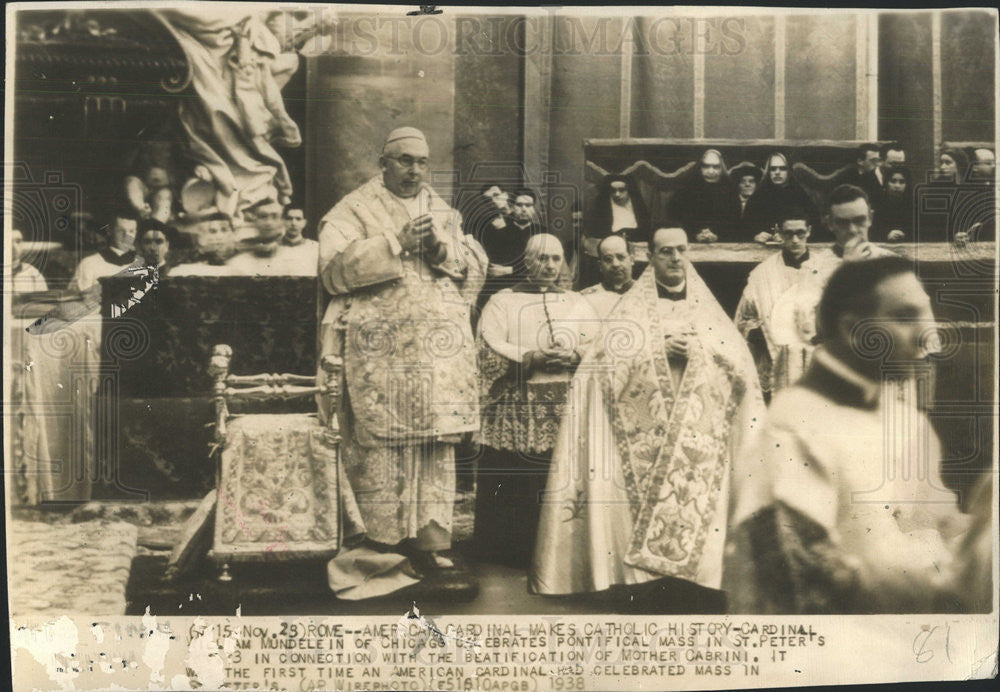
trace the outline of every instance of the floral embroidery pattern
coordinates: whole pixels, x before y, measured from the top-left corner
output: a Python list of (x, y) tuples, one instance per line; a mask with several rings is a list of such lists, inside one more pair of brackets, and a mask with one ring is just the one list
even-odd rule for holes
[(229, 444), (222, 454), (214, 550), (218, 554), (251, 554), (274, 558), (296, 556), (308, 553), (335, 551), (339, 548), (340, 533), (338, 468), (335, 450), (325, 438), (325, 431), (313, 416), (300, 414), (281, 415), (246, 415), (234, 419), (229, 428)]

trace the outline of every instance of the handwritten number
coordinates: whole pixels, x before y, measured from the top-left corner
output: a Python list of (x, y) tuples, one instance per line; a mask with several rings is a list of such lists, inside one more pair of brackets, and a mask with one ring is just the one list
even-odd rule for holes
[(916, 656), (916, 662), (923, 663), (930, 661), (935, 653), (927, 648), (928, 641), (937, 628), (936, 626), (929, 629), (925, 629), (918, 633), (914, 639), (912, 647), (913, 652)]

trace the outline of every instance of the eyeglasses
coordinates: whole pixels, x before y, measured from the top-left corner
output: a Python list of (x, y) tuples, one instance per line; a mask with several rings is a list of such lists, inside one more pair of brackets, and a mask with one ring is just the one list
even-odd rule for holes
[(784, 238), (790, 238), (805, 239), (809, 235), (809, 231), (805, 230), (801, 230), (791, 231), (780, 230), (779, 235)]
[(416, 158), (406, 155), (395, 157), (387, 157), (399, 163), (403, 168), (410, 168), (416, 166), (420, 168), (426, 168), (429, 162), (427, 157)]

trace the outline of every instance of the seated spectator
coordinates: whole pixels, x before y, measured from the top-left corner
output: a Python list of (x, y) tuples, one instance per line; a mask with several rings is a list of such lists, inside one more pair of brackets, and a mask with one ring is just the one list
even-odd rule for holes
[(285, 225), (285, 233), (282, 239), (281, 245), (276, 254), (276, 261), (287, 275), (314, 276), (318, 274), (318, 242), (303, 236), (307, 224), (307, 220), (301, 207), (295, 206), (287, 206), (283, 213)]
[(485, 243), (493, 241), (493, 231), (503, 229), (512, 213), (509, 196), (497, 183), (487, 183), (481, 186), (479, 193), (463, 208), (463, 224), (465, 232), (471, 235), (485, 247)]
[(906, 153), (902, 146), (896, 143), (887, 145), (883, 148), (880, 165), (875, 171), (877, 177), (882, 187), (884, 193), (885, 187), (885, 179), (889, 170), (900, 167), (905, 167), (906, 163)]
[(946, 148), (941, 151), (939, 155), (938, 165), (935, 178), (937, 182), (958, 184), (964, 181), (969, 172), (969, 163), (967, 155), (961, 149), (955, 148)]
[[(952, 242), (959, 245), (990, 240), (995, 236), (995, 216), (992, 190), (986, 190), (974, 181), (966, 152), (958, 148), (945, 148), (940, 151), (937, 170), (925, 193), (938, 199), (933, 209), (923, 204), (916, 205), (920, 215), (916, 223), (915, 231), (919, 242)], [(989, 199), (977, 199), (985, 192)]]
[(484, 191), (473, 222), (473, 236), (481, 243), (489, 258), (488, 277), (499, 281), (491, 281), (487, 290), (495, 292), (497, 286), (514, 284), (525, 276), (524, 255), (528, 239), (539, 231), (535, 216), (535, 195), (529, 190), (519, 190), (515, 196), (515, 205), (508, 204), (508, 195), (496, 185), (492, 185)]
[(730, 171), (730, 178), (736, 183), (738, 192), (736, 200), (738, 205), (737, 216), (737, 240), (749, 239), (753, 237), (753, 233), (747, 231), (747, 211), (750, 200), (755, 193), (761, 180), (762, 172), (758, 167), (748, 162), (743, 162)]
[(230, 217), (220, 212), (216, 212), (198, 221), (193, 228), (195, 248), (195, 262), (179, 264), (171, 270), (171, 276), (209, 276), (232, 275), (232, 268), (226, 263), (237, 253), (236, 238)]
[(177, 248), (178, 242), (177, 231), (172, 227), (153, 219), (142, 222), (137, 238), (137, 243), (146, 267), (155, 267), (160, 277), (166, 276), (170, 268), (171, 252), (172, 247)]
[(580, 286), (589, 286), (601, 280), (597, 245), (603, 239), (613, 234), (619, 235), (630, 244), (633, 253), (643, 269), (648, 262), (649, 214), (646, 204), (634, 179), (627, 175), (614, 174), (604, 178), (599, 185), (592, 210), (587, 219), (587, 226), (583, 243), (583, 253), (578, 270)]
[(970, 172), (969, 177), (970, 181), (991, 184), (995, 183), (995, 154), (991, 149), (981, 148), (973, 151), (973, 161), (970, 167)]
[(865, 191), (869, 200), (873, 205), (877, 205), (882, 192), (882, 186), (877, 173), (881, 163), (881, 154), (878, 146), (874, 144), (864, 144), (858, 147), (854, 164), (846, 167), (836, 173), (834, 179), (834, 185), (852, 185)]
[(899, 242), (913, 239), (913, 208), (914, 202), (911, 187), (911, 179), (908, 169), (900, 166), (885, 170), (885, 188), (875, 208), (872, 231), (870, 240), (877, 242)]
[(768, 158), (762, 182), (748, 203), (744, 215), (745, 240), (751, 238), (757, 242), (765, 242), (777, 240), (778, 225), (783, 217), (792, 209), (804, 210), (811, 226), (815, 226), (815, 210), (807, 193), (791, 175), (791, 165), (787, 156), (780, 152), (775, 152)]
[(145, 266), (148, 271), (138, 271), (129, 276), (125, 280), (112, 282), (109, 288), (111, 293), (105, 301), (110, 307), (110, 318), (116, 318), (128, 312), (133, 317), (141, 316), (149, 318), (152, 302), (147, 297), (156, 288), (159, 280), (165, 278), (170, 272), (171, 248), (178, 245), (177, 239), (178, 235), (175, 229), (154, 219), (149, 219), (142, 222), (137, 238), (137, 243), (141, 251)]
[(511, 219), (516, 227), (523, 229), (531, 229), (531, 236), (544, 231), (537, 208), (537, 196), (531, 189), (521, 188), (514, 193)]
[[(955, 241), (960, 244), (971, 242), (994, 242), (996, 235), (996, 227), (997, 223), (995, 205), (984, 199), (984, 203), (971, 205), (977, 209), (976, 219), (970, 219), (969, 229), (956, 229)], [(995, 183), (995, 155), (993, 151), (987, 148), (979, 148), (973, 151), (973, 159), (969, 167), (967, 179), (970, 187), (975, 186), (976, 192), (972, 193), (978, 195), (989, 195), (989, 199), (992, 200)]]
[(511, 212), (510, 198), (508, 192), (504, 191), (498, 184), (486, 184), (481, 190), (482, 197), (490, 202), (494, 208), (499, 210), (501, 213), (509, 216)]
[(117, 274), (130, 265), (142, 265), (142, 260), (135, 250), (135, 242), (138, 229), (138, 215), (133, 209), (124, 208), (115, 213), (110, 229), (106, 227), (100, 230), (106, 233), (107, 247), (80, 260), (73, 278), (70, 282), (70, 289), (82, 292), (88, 292), (99, 286), (99, 279)]
[(668, 205), (668, 217), (685, 229), (691, 239), (702, 243), (735, 241), (736, 208), (734, 200), (737, 194), (730, 181), (723, 157), (718, 150), (708, 149), (701, 157), (697, 171), (686, 184), (678, 189)]
[(612, 234), (622, 235), (626, 240), (635, 243), (649, 243), (649, 213), (636, 183), (629, 175), (609, 175), (601, 182), (587, 234), (599, 240)]

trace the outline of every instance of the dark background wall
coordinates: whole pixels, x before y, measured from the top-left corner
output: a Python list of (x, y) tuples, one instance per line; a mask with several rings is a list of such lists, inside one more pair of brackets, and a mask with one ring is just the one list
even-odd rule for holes
[(904, 14), (890, 13), (881, 17), (879, 24), (879, 136), (886, 139), (895, 139), (909, 147), (912, 165), (925, 170), (932, 162), (934, 144), (931, 21), (931, 14)]
[[(992, 141), (994, 134), (995, 20), (983, 11), (881, 13), (877, 16), (837, 12), (691, 17), (560, 17), (540, 11), (529, 15), (445, 14), (408, 19), (400, 14), (341, 13), (326, 51), (302, 61), (302, 74), (286, 89), (290, 111), (303, 127), (306, 147), (288, 154), (299, 201), (304, 200), (313, 225), (341, 197), (377, 171), (378, 147), (389, 128), (412, 123), (426, 130), (433, 150), (435, 186), (460, 206), (488, 179), (512, 189), (525, 182), (542, 191), (549, 228), (565, 237), (571, 230), (570, 214), (583, 189), (583, 140), (590, 138), (746, 138), (901, 140), (918, 177), (932, 166), (939, 132), (941, 141)], [(139, 79), (104, 89), (127, 102), (127, 108), (97, 110), (78, 83), (50, 68), (22, 64), (19, 57), (15, 79), (14, 158), (19, 167), (18, 193), (66, 187), (79, 200), (68, 213), (53, 200), (17, 205), (10, 211), (32, 240), (61, 240), (74, 252), (86, 251), (90, 242), (80, 244), (79, 211), (94, 215), (92, 225), (101, 226), (121, 192), (121, 177), (134, 170), (139, 150), (151, 140), (169, 142), (178, 136), (170, 115), (188, 94), (172, 94)], [(168, 58), (177, 52), (163, 32), (136, 20), (142, 13), (106, 11), (100, 20), (127, 34), (129, 26)], [(47, 12), (19, 15), (21, 26), (52, 14)], [(935, 83), (939, 83), (940, 117), (935, 121)], [(877, 80), (866, 79), (869, 64), (877, 71)]]
[[(925, 171), (932, 167), (935, 150), (934, 131), (934, 68), (933, 59), (934, 19), (932, 13), (884, 13), (879, 20), (879, 138), (898, 139), (906, 145), (916, 170)], [(996, 24), (981, 10), (940, 13), (941, 140), (946, 142), (963, 141), (992, 142), (995, 134), (995, 56)]]
[(995, 52), (989, 49), (996, 41), (996, 25), (988, 20), (987, 15), (981, 11), (942, 13), (941, 22), (943, 139), (947, 141), (992, 141), (994, 132), (995, 104), (994, 84)]
[[(994, 23), (981, 11), (939, 13), (940, 33), (932, 36), (932, 13), (883, 13), (874, 19), (868, 14), (834, 13), (798, 14), (783, 17), (742, 15), (692, 19), (679, 17), (530, 17), (454, 18), (461, 38), (463, 21), (476, 21), (484, 39), (470, 51), (457, 50), (454, 59), (454, 177), (467, 195), (486, 174), (503, 183), (516, 179), (519, 166), (530, 172), (527, 182), (541, 189), (550, 229), (566, 238), (570, 228), (570, 212), (583, 187), (581, 164), (584, 138), (753, 138), (760, 139), (901, 140), (918, 175), (932, 167), (935, 151), (932, 65), (933, 39), (940, 44), (941, 140), (986, 141), (993, 139)], [(868, 79), (870, 68), (877, 71), (877, 80)], [(833, 168), (848, 161), (829, 161)], [(526, 64), (533, 77), (525, 81)]]
[[(481, 50), (480, 46), (504, 46), (506, 42), (523, 45), (524, 27), (517, 16), (477, 16), (460, 16), (456, 21), (456, 28), (467, 32), (456, 42), (455, 65), (455, 92), (453, 161), (457, 172), (461, 198), (456, 205), (462, 208), (466, 197), (477, 193), (482, 184), (489, 181), (500, 181), (505, 188), (519, 185), (524, 181), (521, 161), (523, 145), (522, 118), (523, 69), (521, 56), (514, 50), (502, 50), (491, 53)], [(473, 29), (477, 30), (474, 44), (470, 33)]]
[(522, 184), (521, 163), (522, 99), (522, 57), (513, 51), (483, 54), (481, 43), (517, 42), (517, 16), (464, 18), (478, 28), (474, 45), (467, 34), (459, 38), (456, 31), (472, 25), (456, 15), (406, 19), (396, 24), (377, 24), (369, 15), (342, 15), (334, 45), (348, 48), (353, 40), (361, 55), (326, 54), (308, 58), (307, 168), (312, 174), (307, 181), (309, 216), (317, 220), (348, 192), (379, 171), (377, 162), (383, 137), (394, 127), (412, 125), (422, 129), (428, 138), (432, 156), (431, 184), (446, 198), (454, 198), (458, 206), (486, 180), (499, 180), (509, 189)]

